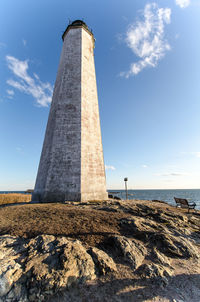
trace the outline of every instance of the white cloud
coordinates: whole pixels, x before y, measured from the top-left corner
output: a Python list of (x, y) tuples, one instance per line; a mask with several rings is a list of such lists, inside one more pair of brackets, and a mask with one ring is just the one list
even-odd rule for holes
[(182, 8), (185, 8), (190, 5), (190, 0), (175, 0), (176, 4), (177, 5)]
[(158, 173), (153, 175), (158, 176), (163, 176), (165, 177), (174, 176), (172, 177), (176, 176), (174, 177), (181, 176), (187, 176), (190, 174), (183, 172), (168, 172), (170, 173), (166, 172), (168, 173)]
[(197, 158), (200, 158), (200, 152), (191, 152), (191, 154), (195, 155)]
[(8, 67), (13, 73), (16, 77), (16, 80), (11, 79), (7, 80), (7, 84), (18, 90), (27, 94), (32, 95), (38, 105), (45, 107), (51, 102), (52, 95), (53, 89), (52, 85), (49, 83), (44, 83), (40, 80), (38, 76), (31, 77), (28, 73), (28, 60), (22, 61), (21, 61), (14, 57), (10, 56), (7, 55), (6, 58), (8, 66)]
[(33, 73), (34, 77), (38, 80), (39, 80), (39, 76), (35, 73)]
[(179, 39), (180, 35), (181, 34), (175, 34), (175, 39)]
[(22, 41), (24, 46), (28, 45), (27, 44), (27, 42), (24, 38)]
[(198, 152), (181, 152), (181, 154), (186, 155), (192, 155), (198, 158), (200, 158), (200, 151), (196, 151)]
[(9, 90), (8, 88), (7, 93), (11, 96), (15, 95), (14, 94), (14, 91), (13, 90)]
[(7, 98), (12, 99), (13, 99), (14, 93), (14, 91), (9, 89), (7, 89), (6, 93), (7, 91)]
[(13, 90), (9, 90), (9, 88), (7, 91), (8, 95), (13, 96), (14, 95), (14, 91)]
[(148, 166), (144, 164), (145, 165), (142, 165), (143, 168), (147, 168)]
[(20, 155), (24, 155), (24, 152), (22, 147), (16, 147), (17, 154), (18, 152)]
[(170, 46), (164, 38), (164, 30), (165, 24), (169, 24), (171, 21), (171, 8), (159, 8), (156, 3), (152, 3), (146, 5), (143, 12), (143, 21), (138, 21), (131, 25), (126, 34), (126, 42), (128, 46), (134, 53), (134, 54), (140, 58), (139, 62), (132, 63), (128, 72), (122, 72), (120, 75), (127, 78), (131, 75), (135, 75), (142, 71), (145, 67), (156, 67), (160, 59), (162, 59), (165, 55), (166, 51), (170, 50)]
[(113, 170), (113, 171), (117, 169), (113, 166), (109, 165), (105, 165), (105, 169), (108, 170)]

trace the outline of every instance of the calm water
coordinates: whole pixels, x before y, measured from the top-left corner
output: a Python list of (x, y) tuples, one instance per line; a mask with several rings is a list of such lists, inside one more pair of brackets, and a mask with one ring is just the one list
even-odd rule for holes
[[(175, 205), (174, 197), (183, 198), (189, 199), (187, 200), (189, 201), (193, 201), (197, 204), (196, 208), (200, 210), (200, 189), (190, 189), (180, 190), (176, 189), (178, 190), (129, 190), (128, 193), (132, 195), (129, 195), (129, 199), (150, 200), (156, 199), (157, 200), (161, 200), (166, 202), (172, 205)], [(125, 190), (107, 190), (110, 191), (114, 192), (116, 191), (121, 193), (117, 195), (125, 200)]]
[[(189, 200), (189, 201), (193, 201), (196, 202), (197, 206), (196, 208), (200, 210), (200, 189), (186, 189), (184, 190), (130, 190), (127, 192), (131, 195), (129, 195), (129, 199), (150, 200), (151, 200), (155, 199), (164, 201), (172, 205), (175, 205), (174, 198), (174, 197), (185, 198)], [(117, 195), (123, 199), (126, 199), (125, 190), (107, 190), (110, 192), (119, 192), (121, 193)], [(0, 191), (0, 194), (4, 193), (24, 193), (24, 191)]]
[(27, 192), (23, 191), (0, 191), (0, 194), (5, 194), (14, 193), (18, 193), (23, 194)]

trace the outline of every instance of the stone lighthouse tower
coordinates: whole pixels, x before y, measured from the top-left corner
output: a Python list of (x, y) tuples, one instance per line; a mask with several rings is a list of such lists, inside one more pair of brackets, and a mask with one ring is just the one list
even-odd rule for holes
[(63, 47), (56, 79), (51, 107), (48, 120), (38, 172), (35, 187), (32, 198), (33, 201), (47, 202), (74, 201), (101, 200), (107, 198), (104, 163), (100, 124), (97, 92), (94, 59), (94, 38), (92, 33), (84, 22), (80, 20), (76, 20), (69, 25), (62, 36), (63, 42)]

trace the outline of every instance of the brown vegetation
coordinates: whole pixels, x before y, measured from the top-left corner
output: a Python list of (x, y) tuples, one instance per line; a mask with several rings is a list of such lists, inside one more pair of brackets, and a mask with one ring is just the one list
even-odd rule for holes
[(28, 238), (32, 238), (40, 234), (62, 235), (77, 238), (84, 242), (92, 245), (96, 245), (102, 239), (107, 235), (114, 234), (119, 234), (119, 219), (127, 215), (120, 213), (111, 213), (89, 209), (85, 209), (63, 204), (28, 204), (26, 205), (8, 207), (4, 207), (0, 209), (0, 219), (1, 223), (0, 228), (0, 234), (8, 234)]
[[(85, 245), (92, 246), (97, 246), (103, 242), (111, 235), (117, 235), (121, 234), (130, 236), (129, 232), (134, 232), (127, 227), (125, 231), (121, 222), (122, 218), (133, 217), (143, 225), (143, 218), (146, 223), (150, 221), (153, 223), (158, 223), (154, 228), (154, 232), (159, 231), (166, 227), (174, 227), (177, 219), (182, 222), (184, 228), (188, 226), (187, 211), (181, 209), (177, 209), (166, 204), (154, 203), (147, 201), (133, 201), (131, 202), (114, 202), (111, 204), (105, 202), (103, 203), (97, 202), (84, 204), (78, 203), (73, 203), (63, 204), (58, 203), (42, 204), (29, 204), (9, 206), (3, 206), (0, 210), (0, 235), (7, 234), (28, 238), (32, 238), (38, 235), (44, 234), (64, 236), (76, 238), (82, 241)], [(142, 240), (147, 234), (151, 235), (151, 227), (148, 231), (144, 230), (136, 234), (136, 229), (134, 229), (135, 236)], [(192, 219), (192, 213), (188, 215)]]
[(17, 203), (26, 202), (30, 202), (31, 198), (31, 194), (12, 193), (7, 193), (9, 194), (0, 194), (0, 205), (4, 204)]

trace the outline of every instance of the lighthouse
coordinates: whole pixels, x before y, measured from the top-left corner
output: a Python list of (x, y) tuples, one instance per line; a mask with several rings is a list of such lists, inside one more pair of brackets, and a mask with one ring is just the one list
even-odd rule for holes
[(100, 122), (97, 91), (94, 58), (94, 48), (95, 40), (93, 34), (86, 24), (82, 20), (77, 20), (69, 24), (62, 36), (63, 44), (52, 100), (38, 171), (34, 190), (31, 201), (48, 202), (81, 201), (100, 200), (104, 200), (108, 198), (106, 187), (105, 168), (104, 164)]

